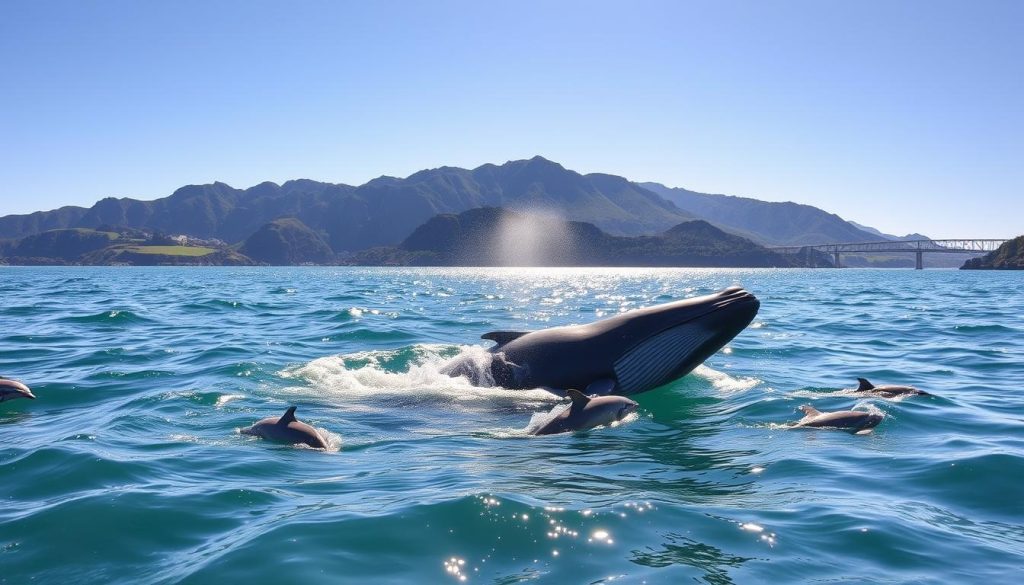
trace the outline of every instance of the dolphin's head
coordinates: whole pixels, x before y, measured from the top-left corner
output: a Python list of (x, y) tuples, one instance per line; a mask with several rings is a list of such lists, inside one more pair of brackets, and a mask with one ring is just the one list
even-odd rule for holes
[(606, 396), (602, 397), (592, 397), (586, 411), (585, 418), (589, 419), (585, 425), (581, 425), (580, 428), (587, 428), (600, 425), (612, 425), (623, 420), (638, 409), (638, 403), (628, 398), (621, 396)]
[(12, 380), (0, 378), (0, 402), (18, 398), (22, 398), (35, 399), (36, 397), (25, 384)]
[(615, 421), (621, 421), (637, 410), (638, 404), (634, 401), (623, 398), (624, 402), (619, 405), (615, 414)]
[(576, 430), (603, 425), (611, 425), (624, 419), (637, 410), (638, 404), (631, 399), (621, 396), (591, 396), (586, 398), (587, 402), (585, 407), (577, 410), (570, 409), (568, 419)]
[(628, 395), (650, 390), (687, 374), (731, 340), (749, 324), (757, 313), (760, 303), (754, 295), (739, 287), (732, 287), (712, 294), (628, 312), (606, 322), (610, 327), (608, 333), (617, 334), (631, 342), (628, 348), (615, 362), (614, 369), (618, 385), (618, 393)]
[(861, 430), (874, 428), (876, 426), (884, 419), (884, 415), (873, 413), (868, 413), (864, 418), (862, 422), (856, 427)]

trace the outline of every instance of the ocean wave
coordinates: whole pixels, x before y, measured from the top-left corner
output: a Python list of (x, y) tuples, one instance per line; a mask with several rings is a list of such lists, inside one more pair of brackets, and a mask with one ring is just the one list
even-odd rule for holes
[(152, 319), (143, 316), (130, 310), (107, 310), (97, 313), (63, 317), (59, 320), (66, 323), (107, 325), (112, 326), (124, 325), (147, 324), (155, 323)]

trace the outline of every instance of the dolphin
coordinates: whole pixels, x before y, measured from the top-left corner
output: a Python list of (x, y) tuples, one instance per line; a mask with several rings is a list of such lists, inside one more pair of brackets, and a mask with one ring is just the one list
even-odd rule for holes
[(252, 435), (278, 442), (293, 444), (304, 444), (314, 448), (327, 449), (328, 444), (324, 436), (315, 428), (296, 419), (295, 414), (296, 407), (292, 406), (280, 417), (270, 417), (261, 420), (251, 426), (240, 430), (242, 434)]
[(569, 388), (584, 389), (584, 394), (615, 394), (628, 396), (654, 389), (687, 374), (731, 340), (750, 323), (758, 311), (760, 303), (756, 297), (740, 287), (731, 287), (713, 294), (634, 310), (588, 324), (557, 327), (533, 331), (495, 331), (484, 334), (481, 338), (497, 342), (490, 350), (489, 363), (481, 370), (470, 356), (459, 357), (444, 365), (441, 371), (451, 376), (465, 376), (476, 385), (495, 385), (512, 389), (544, 388), (563, 395)]
[(636, 410), (638, 404), (632, 400), (619, 396), (587, 396), (575, 389), (570, 389), (566, 392), (572, 400), (570, 407), (564, 410), (557, 416), (530, 433), (534, 435), (544, 435), (584, 430), (603, 425), (608, 425), (621, 420)]
[(805, 405), (798, 408), (806, 415), (795, 423), (793, 427), (812, 427), (819, 428), (823, 427), (849, 429), (855, 432), (867, 431), (878, 425), (883, 420), (884, 415), (861, 411), (849, 410), (845, 411), (821, 412), (809, 405)]
[(911, 386), (887, 385), (876, 386), (864, 378), (857, 378), (859, 384), (855, 391), (881, 396), (887, 398), (893, 398), (898, 396), (913, 395), (931, 395), (927, 392), (923, 391)]
[(14, 380), (0, 378), (0, 402), (21, 398), (36, 399), (36, 397), (31, 391), (29, 387), (22, 383)]

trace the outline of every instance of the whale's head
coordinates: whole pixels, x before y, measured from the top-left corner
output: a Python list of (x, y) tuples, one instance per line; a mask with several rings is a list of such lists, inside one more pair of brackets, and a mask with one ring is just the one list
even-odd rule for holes
[(716, 352), (750, 324), (757, 313), (760, 303), (754, 295), (739, 287), (732, 287), (712, 294), (628, 312), (605, 322), (606, 335), (616, 335), (626, 342), (626, 348), (614, 364), (618, 394), (631, 395), (661, 386), (688, 373)]

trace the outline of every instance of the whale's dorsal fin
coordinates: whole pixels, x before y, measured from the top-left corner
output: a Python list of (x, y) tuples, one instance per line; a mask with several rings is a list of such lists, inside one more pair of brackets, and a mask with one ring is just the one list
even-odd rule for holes
[(567, 394), (572, 400), (571, 410), (579, 410), (585, 407), (590, 402), (591, 398), (585, 395), (577, 389), (568, 389)]
[(806, 417), (811, 417), (816, 416), (822, 413), (810, 405), (803, 405), (798, 408), (804, 413)]
[(297, 420), (294, 413), (297, 407), (293, 406), (288, 408), (284, 414), (280, 418), (277, 423), (281, 425), (286, 425)]
[(859, 384), (857, 390), (860, 391), (866, 391), (874, 389), (875, 387), (871, 382), (864, 378), (857, 378)]
[(482, 339), (495, 341), (499, 346), (510, 342), (528, 333), (528, 331), (494, 331), (483, 334), (481, 337)]

